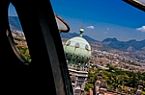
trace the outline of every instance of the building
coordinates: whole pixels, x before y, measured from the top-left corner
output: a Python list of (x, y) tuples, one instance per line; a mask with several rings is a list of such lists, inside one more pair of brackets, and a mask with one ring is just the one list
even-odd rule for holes
[(80, 29), (80, 36), (76, 37), (74, 37), (66, 41), (66, 43), (64, 43), (64, 49), (68, 65), (70, 77), (71, 78), (74, 94), (75, 95), (82, 95), (80, 94), (84, 92), (85, 83), (87, 82), (88, 74), (88, 68), (90, 64), (89, 65), (89, 61), (91, 56), (91, 47), (89, 43), (88, 43), (86, 39), (83, 38), (83, 35), (84, 29)]

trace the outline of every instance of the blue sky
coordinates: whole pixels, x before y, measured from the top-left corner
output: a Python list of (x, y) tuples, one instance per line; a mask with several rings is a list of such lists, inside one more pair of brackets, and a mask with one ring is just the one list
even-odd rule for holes
[[(70, 27), (70, 32), (75, 32), (79, 33), (79, 28), (84, 26), (85, 32), (86, 30), (85, 35), (88, 35), (93, 38), (98, 40), (102, 40), (109, 37), (115, 37), (119, 39), (120, 40), (128, 40), (133, 39), (140, 40), (145, 39), (145, 12), (141, 11), (142, 10), (137, 9), (126, 3), (121, 0), (51, 0), (51, 1), (55, 14), (61, 17), (67, 22)], [(10, 8), (10, 14), (15, 16), (14, 9), (11, 5)]]

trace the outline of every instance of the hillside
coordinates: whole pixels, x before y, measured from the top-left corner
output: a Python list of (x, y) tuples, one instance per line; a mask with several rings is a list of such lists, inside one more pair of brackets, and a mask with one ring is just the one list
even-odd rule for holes
[(126, 51), (130, 51), (143, 50), (141, 49), (145, 48), (145, 40), (138, 41), (136, 40), (122, 41), (117, 40), (119, 39), (113, 38), (106, 38), (108, 39), (104, 39), (102, 42), (103, 44), (115, 49), (117, 49)]

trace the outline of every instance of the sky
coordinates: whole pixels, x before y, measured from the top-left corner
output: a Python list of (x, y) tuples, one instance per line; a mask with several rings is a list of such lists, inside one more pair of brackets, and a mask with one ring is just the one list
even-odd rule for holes
[[(79, 28), (83, 27), (85, 30), (85, 34), (83, 35), (87, 35), (97, 40), (101, 40), (100, 41), (106, 38), (112, 38), (114, 37), (118, 39), (123, 41), (126, 40), (136, 39), (137, 40), (141, 40), (145, 39), (145, 12), (142, 11), (126, 3), (121, 0), (51, 0), (51, 3), (55, 14), (61, 17), (66, 22), (67, 22), (70, 27), (70, 32), (74, 32), (79, 33)], [(10, 15), (16, 15), (14, 7), (13, 8), (11, 4), (9, 10)]]

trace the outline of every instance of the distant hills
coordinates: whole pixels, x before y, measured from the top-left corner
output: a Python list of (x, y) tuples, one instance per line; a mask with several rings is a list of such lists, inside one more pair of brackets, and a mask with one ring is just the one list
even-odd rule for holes
[[(104, 47), (101, 48), (107, 48), (111, 49), (109, 48), (116, 49), (124, 51), (132, 51), (141, 50), (145, 50), (145, 40), (138, 41), (136, 40), (122, 41), (120, 41), (116, 38), (107, 38), (102, 41), (98, 41), (86, 35), (84, 35), (84, 38), (89, 42), (95, 42), (93, 43), (98, 42)], [(75, 33), (62, 33), (60, 34), (62, 38), (69, 39), (73, 37), (79, 36), (79, 34)]]
[[(126, 51), (132, 51), (141, 50), (145, 50), (145, 40), (137, 41), (137, 40), (121, 41), (120, 41), (116, 38), (107, 38), (102, 41), (98, 41), (86, 35), (83, 36), (88, 42), (97, 43), (99, 42), (99, 44), (96, 44), (102, 47), (103, 48), (108, 49), (106, 48), (110, 49), (109, 48), (121, 50)], [(22, 30), (20, 25), (19, 20), (17, 16), (9, 16), (9, 20), (10, 26), (13, 30), (17, 30), (21, 31)], [(71, 32), (67, 33), (60, 33), (60, 36), (65, 39), (69, 39), (73, 37), (79, 36), (80, 35), (74, 32), (73, 33)]]
[[(14, 30), (22, 31), (22, 28), (21, 28), (19, 20), (17, 16), (9, 16), (9, 21), (11, 29)], [(70, 33), (60, 33), (61, 37), (67, 39), (69, 39), (73, 37), (79, 36), (80, 35), (76, 33), (72, 33), (68, 32)], [(97, 41), (88, 36), (84, 35), (84, 38), (89, 41), (92, 42), (94, 42)]]
[(104, 39), (102, 42), (102, 44), (106, 45), (112, 48), (122, 50), (128, 51), (141, 50), (145, 48), (145, 40), (138, 41), (134, 40), (124, 41), (120, 41), (115, 38), (106, 38), (108, 39)]
[[(60, 35), (62, 38), (69, 39), (73, 37), (79, 36), (80, 35), (74, 32), (73, 33), (69, 32), (70, 33), (60, 33)], [(84, 38), (89, 42), (98, 42), (98, 41), (86, 35), (83, 35)]]

